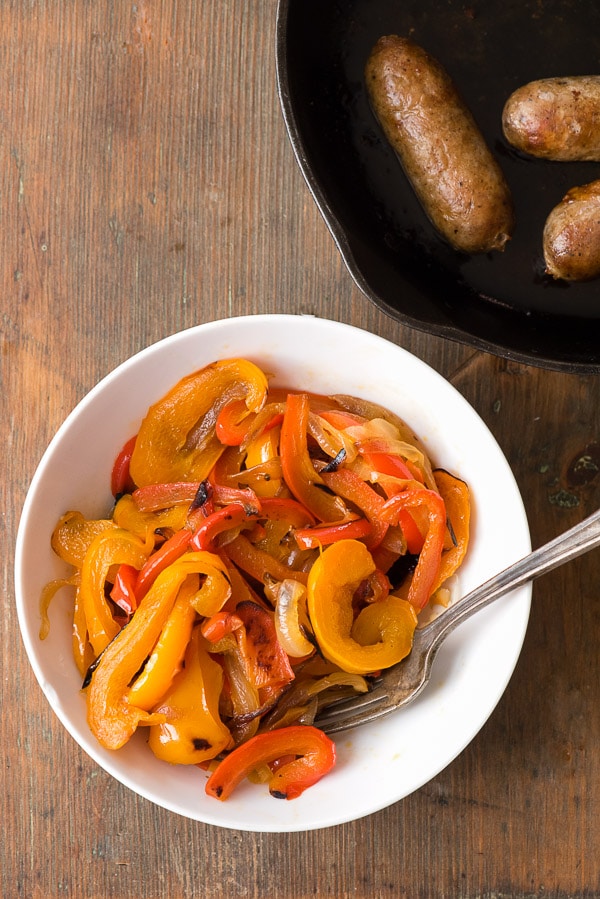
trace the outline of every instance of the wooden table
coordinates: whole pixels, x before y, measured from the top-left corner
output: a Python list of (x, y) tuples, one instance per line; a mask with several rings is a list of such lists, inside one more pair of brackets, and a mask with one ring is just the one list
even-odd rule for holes
[(204, 321), (246, 313), (305, 312), (353, 323), (401, 344), (446, 376), (482, 415), (507, 455), (523, 494), (535, 546), (595, 510), (600, 501), (600, 378), (551, 372), (512, 363), (404, 328), (370, 306), (354, 286), (295, 164), (278, 105), (274, 65), (275, 0), (170, 0), (130, 3), (49, 0), (0, 4), (0, 69), (3, 85), (0, 107), (2, 290), (2, 409), (4, 606), (2, 636), (2, 802), (1, 895), (7, 897), (271, 897), (426, 897), (590, 897), (600, 895), (600, 826), (596, 803), (600, 793), (600, 692), (598, 635), (600, 627), (600, 554), (591, 554), (538, 581), (524, 651), (504, 698), (475, 740), (445, 771), (409, 798), (358, 822), (307, 834), (252, 834), (215, 829), (161, 810), (128, 791), (88, 759), (54, 717), (30, 670), (18, 631), (12, 583), (13, 544), (23, 499), (40, 456), (63, 418), (95, 383), (129, 355), (164, 336)]

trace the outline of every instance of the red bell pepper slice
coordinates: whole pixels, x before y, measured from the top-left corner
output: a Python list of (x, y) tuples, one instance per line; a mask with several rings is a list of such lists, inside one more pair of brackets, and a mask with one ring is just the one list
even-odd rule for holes
[(307, 435), (310, 407), (310, 400), (308, 394), (288, 394), (283, 422), (281, 427), (280, 450), (282, 469), (285, 481), (293, 496), (305, 506), (321, 521), (328, 522), (345, 519), (347, 512), (344, 502), (326, 489), (322, 479), (315, 469), (308, 451)]
[(298, 545), (303, 550), (319, 548), (321, 546), (329, 545), (343, 539), (359, 539), (369, 537), (372, 532), (372, 524), (365, 518), (358, 518), (327, 525), (320, 525), (315, 527), (300, 529), (295, 532), (295, 538)]
[[(377, 452), (366, 452), (362, 454), (365, 461), (375, 471), (395, 477), (407, 480), (415, 479), (415, 472), (409, 468), (408, 463), (399, 456), (391, 453)], [(419, 482), (423, 480), (421, 473), (419, 471)]]
[(216, 436), (221, 443), (227, 446), (240, 446), (242, 443), (248, 431), (248, 424), (245, 420), (248, 414), (248, 410), (244, 399), (229, 401), (218, 413), (215, 425)]
[(216, 545), (215, 541), (219, 534), (239, 527), (250, 520), (255, 520), (259, 514), (259, 509), (247, 506), (237, 502), (233, 502), (210, 514), (196, 530), (191, 540), (191, 547), (195, 550), (214, 552)]
[(428, 519), (428, 527), (409, 590), (408, 599), (416, 609), (422, 609), (428, 602), (439, 572), (446, 528), (446, 510), (443, 498), (435, 491), (424, 489), (399, 493), (387, 500), (382, 509), (382, 516), (391, 523), (398, 521), (400, 512), (413, 508), (425, 508)]
[(273, 615), (253, 601), (243, 601), (237, 605), (235, 613), (245, 627), (235, 630), (234, 634), (244, 661), (248, 678), (256, 688), (279, 688), (291, 682), (295, 676), (288, 657), (278, 640)]
[(134, 491), (132, 497), (138, 509), (143, 512), (152, 512), (168, 508), (175, 505), (193, 502), (200, 486), (200, 482), (174, 482), (170, 483), (147, 485)]
[(277, 768), (269, 782), (269, 791), (274, 798), (294, 799), (316, 783), (334, 767), (336, 759), (335, 743), (322, 732), (313, 726), (293, 725), (284, 728), (256, 735), (240, 745), (225, 757), (208, 779), (205, 789), (209, 796), (225, 801), (248, 774), (262, 765), (271, 763), (285, 756), (294, 756), (293, 760)]
[[(404, 480), (415, 480), (423, 484), (423, 476), (418, 467), (394, 454), (379, 452), (363, 453), (364, 461), (377, 472)], [(404, 534), (409, 552), (414, 555), (419, 554), (423, 546), (424, 538), (412, 516), (407, 510), (403, 509), (399, 513), (398, 522)]]
[(412, 515), (405, 509), (398, 509), (398, 523), (405, 537), (408, 551), (413, 555), (417, 555), (422, 551), (424, 543), (424, 538)]
[(276, 413), (266, 424), (263, 429), (263, 433), (271, 430), (279, 425), (283, 422), (283, 413)]
[(203, 621), (200, 627), (202, 635), (211, 643), (217, 643), (226, 636), (232, 633), (244, 625), (240, 617), (234, 613), (226, 611), (219, 611)]
[(136, 568), (128, 564), (124, 563), (119, 566), (110, 595), (112, 601), (129, 616), (136, 610), (138, 603), (135, 592), (135, 588), (139, 572)]
[(148, 591), (160, 573), (180, 557), (188, 548), (192, 535), (190, 530), (182, 529), (174, 534), (161, 545), (148, 559), (138, 574), (135, 588), (138, 604)]
[(117, 456), (114, 463), (111, 475), (111, 489), (112, 495), (116, 498), (131, 492), (136, 488), (130, 474), (130, 464), (131, 458), (137, 437), (135, 436), (127, 441)]

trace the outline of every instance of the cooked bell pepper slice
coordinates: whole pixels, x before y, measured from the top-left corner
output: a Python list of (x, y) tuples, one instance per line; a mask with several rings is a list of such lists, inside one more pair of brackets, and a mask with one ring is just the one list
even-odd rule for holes
[(79, 672), (83, 678), (93, 661), (95, 657), (93, 648), (90, 643), (88, 638), (87, 625), (79, 585), (76, 589), (73, 612), (72, 639), (73, 655)]
[(126, 743), (140, 724), (147, 725), (162, 723), (166, 717), (161, 714), (152, 714), (128, 702), (129, 685), (153, 650), (173, 607), (180, 589), (188, 575), (207, 575), (203, 585), (190, 601), (196, 610), (201, 609), (200, 614), (211, 614), (218, 610), (215, 606), (220, 601), (222, 606), (229, 596), (229, 586), (220, 568), (222, 564), (218, 558), (206, 553), (188, 553), (160, 573), (143, 599), (129, 622), (106, 647), (92, 673), (87, 694), (87, 718), (90, 728), (100, 743), (107, 749), (118, 749)]
[(406, 541), (408, 552), (414, 555), (419, 555), (423, 548), (425, 539), (413, 517), (407, 509), (398, 509), (397, 514), (397, 518), (398, 524), (402, 531)]
[(168, 508), (163, 508), (156, 511), (140, 511), (131, 494), (125, 494), (116, 502), (113, 512), (113, 521), (119, 526), (135, 534), (146, 541), (152, 539), (155, 532), (162, 530), (180, 531), (187, 523), (188, 508), (185, 504), (175, 505)]
[(117, 498), (126, 493), (131, 493), (135, 486), (130, 474), (130, 464), (132, 455), (136, 440), (136, 435), (127, 441), (117, 456), (114, 463), (111, 475), (111, 491), (113, 496)]
[[(280, 430), (277, 426), (283, 419), (283, 413), (275, 416), (268, 422), (263, 431), (248, 443), (245, 464), (246, 469), (253, 469), (279, 459), (279, 446)], [(274, 497), (282, 487), (281, 477), (269, 477), (264, 479), (260, 485), (260, 496)]]
[(322, 477), (326, 485), (336, 493), (342, 496), (363, 511), (372, 525), (372, 532), (370, 538), (364, 542), (371, 549), (381, 543), (390, 525), (381, 519), (381, 510), (385, 501), (370, 485), (354, 472), (348, 469), (341, 469), (334, 472), (324, 473)]
[(296, 530), (295, 535), (296, 542), (301, 549), (313, 549), (328, 545), (343, 539), (358, 539), (371, 537), (372, 531), (372, 526), (366, 518), (356, 518), (329, 525), (324, 525)]
[(354, 609), (353, 602), (356, 591), (376, 570), (373, 558), (362, 542), (351, 540), (345, 540), (327, 547), (311, 568), (308, 581), (308, 607), (311, 623), (319, 646), (324, 656), (345, 671), (357, 674), (367, 674), (396, 664), (410, 652), (416, 623), (416, 616), (410, 604), (390, 594), (387, 598), (366, 606), (358, 617), (373, 609), (366, 617), (367, 624), (355, 633)]
[(216, 643), (243, 626), (242, 620), (235, 613), (226, 611), (219, 611), (202, 622), (201, 627), (201, 631), (206, 640), (212, 643)]
[(152, 484), (134, 490), (132, 497), (137, 507), (141, 511), (150, 512), (165, 509), (175, 505), (184, 504), (189, 505), (194, 501), (201, 482), (184, 482)]
[(248, 424), (246, 420), (248, 415), (248, 409), (243, 399), (236, 399), (226, 404), (219, 412), (217, 417), (215, 426), (216, 430), (216, 435), (219, 441), (226, 446), (240, 446), (242, 443), (248, 431)]
[(185, 553), (189, 546), (192, 535), (188, 529), (182, 529), (171, 536), (150, 556), (139, 572), (135, 587), (135, 592), (139, 602), (148, 591), (160, 572), (164, 570)]
[(241, 602), (236, 608), (236, 613), (245, 627), (235, 630), (234, 634), (244, 660), (249, 681), (257, 688), (278, 688), (294, 680), (294, 673), (287, 655), (278, 641), (273, 615), (254, 602)]
[(241, 359), (230, 359), (213, 363), (179, 381), (171, 390), (149, 409), (141, 425), (131, 459), (130, 470), (134, 482), (140, 487), (150, 484), (181, 481), (203, 481), (207, 476), (224, 448), (215, 435), (215, 423), (220, 410), (234, 399), (244, 399), (248, 410), (257, 412), (262, 407), (267, 396), (268, 382), (262, 371), (251, 362)]
[(417, 616), (414, 605), (390, 592), (386, 597), (367, 604), (359, 613), (352, 627), (351, 634), (353, 639), (364, 647), (376, 646), (380, 641), (388, 645), (389, 650), (382, 667), (389, 667), (407, 656), (411, 652), (414, 633), (417, 623)]
[(268, 519), (272, 521), (285, 521), (292, 527), (299, 528), (316, 524), (316, 520), (312, 513), (301, 503), (296, 500), (282, 497), (266, 497), (261, 500), (261, 513), (260, 517)]
[(442, 469), (436, 469), (434, 473), (434, 477), (445, 504), (448, 523), (448, 532), (441, 559), (438, 577), (432, 588), (432, 593), (450, 577), (451, 577), (462, 563), (468, 549), (470, 532), (470, 492), (467, 484), (462, 480)]
[(150, 712), (170, 688), (175, 676), (181, 668), (185, 653), (192, 634), (193, 625), (197, 615), (190, 600), (197, 590), (196, 578), (190, 577), (183, 584), (163, 628), (160, 636), (141, 672), (135, 679), (127, 694), (127, 703)]
[[(373, 451), (375, 452), (366, 452), (362, 454), (365, 461), (375, 471), (405, 480), (410, 480), (415, 479), (415, 472), (410, 469), (407, 462), (398, 455), (388, 453)], [(418, 472), (419, 476), (418, 480), (422, 481), (422, 473)]]
[(287, 577), (291, 577), (305, 584), (308, 576), (305, 572), (293, 569), (263, 550), (253, 545), (243, 534), (239, 534), (235, 539), (227, 544), (222, 550), (231, 561), (254, 579), (264, 584), (268, 583), (274, 580), (279, 581), (283, 580)]
[(294, 799), (316, 783), (334, 767), (336, 759), (335, 743), (322, 732), (313, 726), (295, 725), (254, 736), (227, 755), (208, 779), (205, 790), (207, 794), (222, 801), (226, 800), (234, 790), (253, 770), (287, 756), (294, 760), (279, 767), (269, 781), (269, 791), (273, 797), (283, 799)]
[(330, 493), (314, 467), (308, 451), (307, 432), (310, 407), (310, 400), (308, 394), (288, 394), (283, 422), (281, 428), (280, 448), (282, 468), (285, 481), (292, 494), (321, 521), (331, 522), (344, 519), (348, 511), (342, 499)]
[(429, 600), (435, 587), (439, 574), (446, 530), (446, 510), (443, 498), (435, 491), (424, 489), (399, 493), (387, 500), (382, 511), (382, 516), (391, 523), (399, 520), (399, 513), (405, 510), (416, 509), (423, 509), (427, 512), (428, 526), (426, 535), (410, 585), (408, 600), (419, 610), (423, 609)]
[(139, 569), (143, 566), (148, 556), (148, 547), (137, 537), (122, 529), (116, 528), (103, 531), (94, 538), (83, 561), (79, 591), (81, 601), (90, 643), (96, 657), (102, 652), (119, 631), (119, 625), (115, 620), (105, 594), (108, 574), (115, 565), (127, 564)]
[(223, 685), (223, 671), (221, 666), (209, 656), (206, 644), (197, 627), (191, 637), (185, 654), (184, 667), (176, 676), (171, 687), (154, 711), (164, 716), (164, 722), (151, 726), (148, 743), (155, 756), (172, 764), (194, 765), (215, 757), (232, 745), (231, 734), (219, 716), (219, 700)]
[(221, 533), (238, 528), (246, 523), (259, 517), (259, 508), (232, 502), (209, 515), (195, 531), (191, 540), (191, 545), (193, 549), (209, 551), (214, 551), (216, 547), (215, 541)]
[[(363, 457), (365, 461), (374, 471), (406, 481), (422, 482), (423, 476), (416, 466), (407, 462), (397, 455), (382, 453), (365, 453)], [(407, 545), (408, 551), (412, 554), (418, 554), (422, 548), (424, 539), (416, 523), (410, 513), (406, 510), (401, 510), (399, 514), (398, 523), (402, 529)], [(382, 521), (380, 513), (385, 500), (373, 491), (376, 499), (371, 501), (365, 509), (364, 503), (368, 501), (368, 495), (364, 489), (362, 497), (357, 493), (354, 497), (343, 493), (340, 483), (340, 489), (336, 490), (366, 511), (372, 521), (379, 521), (379, 528), (387, 528), (386, 523)], [(354, 472), (338, 472), (340, 477), (345, 476), (348, 481), (352, 475), (359, 480), (361, 480)], [(366, 544), (372, 548), (378, 545), (377, 539), (371, 544)], [(336, 489), (335, 484), (331, 483), (332, 489)], [(364, 483), (366, 488), (371, 489), (368, 484)], [(385, 535), (385, 529), (380, 541)]]
[(134, 612), (137, 607), (137, 598), (135, 594), (135, 587), (139, 573), (138, 569), (129, 564), (121, 564), (118, 568), (113, 586), (110, 592), (110, 596), (113, 602), (129, 616)]

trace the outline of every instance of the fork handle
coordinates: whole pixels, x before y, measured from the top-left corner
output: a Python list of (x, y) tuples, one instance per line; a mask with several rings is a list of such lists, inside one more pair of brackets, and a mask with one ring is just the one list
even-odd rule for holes
[(600, 509), (586, 519), (505, 569), (463, 597), (446, 611), (416, 633), (415, 639), (436, 646), (457, 626), (476, 612), (493, 602), (500, 597), (600, 545)]

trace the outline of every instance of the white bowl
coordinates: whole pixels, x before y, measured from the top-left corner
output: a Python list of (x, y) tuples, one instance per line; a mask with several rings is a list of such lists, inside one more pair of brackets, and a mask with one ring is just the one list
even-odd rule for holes
[(404, 417), (424, 441), (434, 462), (468, 481), (473, 497), (472, 541), (469, 555), (457, 578), (456, 591), (464, 593), (530, 551), (530, 538), (522, 500), (510, 469), (492, 434), (463, 397), (441, 376), (405, 350), (374, 335), (346, 325), (309, 316), (257, 315), (204, 324), (167, 338), (137, 354), (108, 375), (80, 402), (53, 438), (35, 474), (23, 510), (16, 546), (16, 599), (23, 640), (34, 672), (53, 710), (80, 746), (103, 768), (130, 789), (158, 805), (192, 819), (238, 830), (273, 832), (313, 830), (360, 818), (406, 797), (444, 769), (476, 735), (502, 696), (520, 653), (529, 616), (531, 589), (524, 586), (467, 621), (449, 637), (435, 661), (432, 682), (415, 704), (375, 724), (356, 729), (337, 738), (338, 762), (334, 771), (296, 800), (274, 800), (265, 787), (245, 783), (224, 803), (204, 795), (205, 773), (196, 767), (171, 766), (156, 759), (146, 745), (142, 727), (127, 746), (115, 753), (102, 749), (88, 729), (79, 675), (71, 655), (70, 591), (60, 591), (51, 605), (49, 638), (39, 641), (39, 597), (43, 584), (67, 571), (50, 549), (50, 535), (59, 516), (74, 508), (93, 518), (105, 515), (111, 507), (110, 472), (117, 451), (137, 429), (146, 409), (183, 376), (219, 358), (245, 356), (276, 376), (273, 382), (321, 393), (346, 393), (377, 401)]

